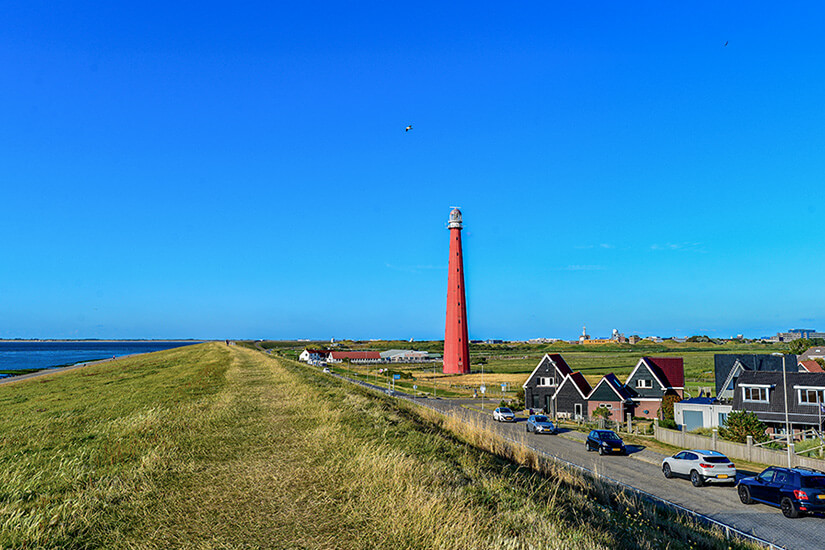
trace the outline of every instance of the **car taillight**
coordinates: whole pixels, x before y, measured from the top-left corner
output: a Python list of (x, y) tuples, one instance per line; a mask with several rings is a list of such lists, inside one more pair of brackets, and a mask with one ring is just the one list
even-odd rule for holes
[(700, 467), (705, 468), (713, 468), (714, 466), (710, 464), (702, 463), (700, 463)]
[(794, 490), (793, 493), (795, 498), (799, 500), (808, 500), (808, 497), (805, 491), (801, 490)]
[(732, 468), (735, 468), (735, 464), (733, 463), (729, 463), (728, 466)]

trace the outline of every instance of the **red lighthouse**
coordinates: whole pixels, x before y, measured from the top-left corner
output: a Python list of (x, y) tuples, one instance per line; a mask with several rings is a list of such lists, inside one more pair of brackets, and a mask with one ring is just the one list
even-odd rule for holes
[(470, 372), (469, 347), (463, 265), (461, 237), (462, 223), (462, 216), (459, 208), (455, 208), (451, 211), (448, 225), (450, 236), (450, 241), (447, 306), (443, 367), (443, 374), (465, 374)]

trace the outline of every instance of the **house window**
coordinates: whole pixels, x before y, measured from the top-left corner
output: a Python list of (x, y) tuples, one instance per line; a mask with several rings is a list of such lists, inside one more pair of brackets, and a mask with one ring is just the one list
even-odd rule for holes
[(821, 389), (798, 389), (798, 400), (800, 404), (815, 405), (819, 403), (825, 403), (825, 390)]
[(718, 424), (721, 428), (721, 426), (725, 426), (727, 421), (728, 413), (719, 412), (718, 415)]
[(538, 377), (538, 386), (553, 386), (555, 385), (554, 380), (552, 377)]
[(752, 387), (743, 387), (743, 401), (756, 402), (762, 402), (766, 403), (769, 402), (768, 392), (768, 388)]
[(612, 409), (612, 404), (608, 403), (602, 403), (598, 405), (601, 408)]
[(644, 380), (646, 379), (637, 379), (636, 382), (636, 387), (639, 388), (653, 388), (653, 381), (650, 379)]
[(582, 405), (581, 403), (577, 403), (575, 404), (574, 405), (574, 413), (577, 417), (581, 417), (583, 413), (582, 412)]

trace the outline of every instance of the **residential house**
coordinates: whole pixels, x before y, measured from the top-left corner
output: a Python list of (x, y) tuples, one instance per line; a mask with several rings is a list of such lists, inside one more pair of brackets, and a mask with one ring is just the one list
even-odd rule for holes
[(552, 398), (552, 414), (557, 417), (577, 419), (584, 419), (588, 414), (588, 398), (592, 390), (591, 387), (580, 371), (576, 371), (566, 376), (557, 389)]
[(659, 418), (662, 399), (667, 395), (675, 395), (682, 399), (684, 390), (684, 372), (683, 359), (679, 357), (642, 357), (626, 381), (625, 386), (636, 404), (635, 414), (640, 417), (651, 418)]
[(612, 372), (603, 377), (591, 392), (587, 399), (587, 404), (588, 416), (592, 417), (595, 410), (602, 408), (608, 409), (610, 412), (609, 419), (617, 421), (624, 421), (626, 413), (634, 414), (634, 403), (631, 394)]
[(789, 372), (783, 376), (783, 372), (769, 371), (745, 371), (737, 378), (732, 404), (734, 410), (741, 410), (752, 412), (775, 433), (785, 433), (785, 387), (783, 378), (787, 378), (787, 411), (791, 430), (816, 428), (820, 427), (825, 414), (825, 373)]
[(527, 379), (523, 385), (525, 396), (525, 406), (532, 409), (543, 409), (548, 413), (553, 413), (552, 397), (565, 378), (573, 372), (560, 354), (545, 354)]
[(737, 378), (745, 371), (762, 371), (783, 372), (783, 361), (788, 372), (799, 371), (796, 355), (746, 354), (714, 354), (715, 381), (716, 397), (721, 400), (728, 400), (732, 399)]
[(674, 419), (677, 425), (684, 426), (685, 430), (690, 431), (699, 428), (718, 428), (722, 426), (726, 423), (727, 416), (731, 411), (733, 407), (729, 404), (723, 404), (713, 397), (697, 397), (686, 399), (674, 404)]
[(315, 362), (325, 361), (330, 351), (326, 350), (310, 349), (304, 349), (298, 357), (299, 361), (310, 363), (317, 363)]
[(805, 351), (800, 357), (799, 355), (799, 361), (813, 360), (819, 358), (825, 359), (825, 346), (814, 346)]

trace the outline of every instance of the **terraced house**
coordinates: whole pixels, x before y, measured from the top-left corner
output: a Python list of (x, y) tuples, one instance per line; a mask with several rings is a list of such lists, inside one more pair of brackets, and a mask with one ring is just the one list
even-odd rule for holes
[(635, 406), (630, 393), (627, 389), (612, 372), (603, 377), (589, 395), (587, 400), (588, 416), (592, 417), (596, 410), (601, 408), (610, 411), (608, 418), (617, 421), (623, 421), (627, 413), (634, 414)]
[(572, 374), (572, 370), (560, 354), (545, 354), (523, 385), (525, 396), (525, 406), (532, 409), (544, 409), (548, 414), (553, 412), (553, 396), (566, 377)]
[[(782, 372), (768, 371), (745, 371), (737, 378), (732, 404), (733, 410), (742, 410), (755, 413), (759, 419), (768, 426), (768, 430), (777, 433), (785, 433), (785, 388)], [(820, 427), (825, 417), (825, 373), (795, 372), (786, 373), (787, 387), (788, 416), (792, 431), (802, 430)]]
[(552, 415), (564, 418), (583, 419), (587, 417), (588, 413), (588, 398), (592, 391), (592, 388), (584, 377), (578, 370), (565, 377), (552, 397), (553, 405)]
[(642, 357), (626, 381), (625, 386), (636, 404), (634, 415), (639, 417), (650, 418), (658, 418), (662, 400), (667, 395), (675, 395), (682, 399), (684, 390), (684, 368), (683, 359), (678, 357)]

